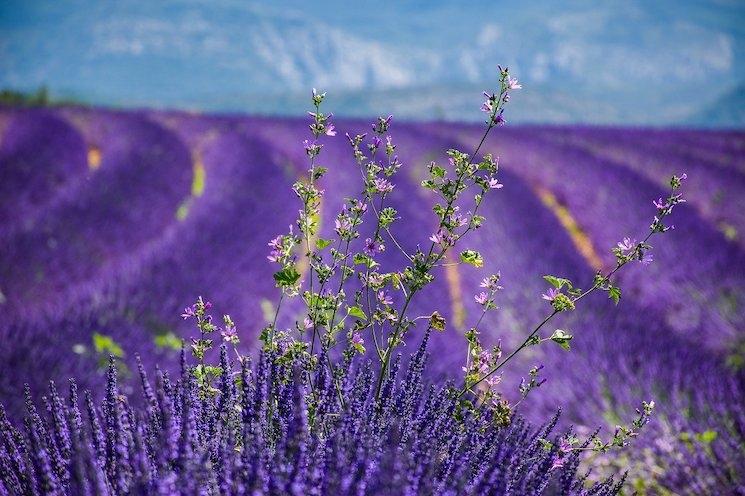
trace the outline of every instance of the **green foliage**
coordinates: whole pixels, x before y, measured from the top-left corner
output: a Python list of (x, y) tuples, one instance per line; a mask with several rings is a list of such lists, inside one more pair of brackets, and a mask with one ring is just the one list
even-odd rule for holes
[(570, 297), (563, 293), (559, 293), (559, 294), (555, 296), (552, 302), (552, 305), (555, 311), (558, 312), (570, 311), (575, 309), (575, 305)]
[(608, 290), (609, 298), (613, 300), (616, 305), (619, 303), (621, 296), (621, 290), (619, 287), (615, 286), (609, 285)]
[(566, 332), (566, 331), (560, 329), (556, 329), (550, 337), (552, 341), (558, 344), (564, 349), (568, 351), (570, 348), (569, 342), (573, 339), (573, 335)]
[(329, 239), (318, 238), (316, 241), (316, 247), (318, 250), (322, 250), (330, 245), (334, 241)]
[(483, 267), (484, 262), (483, 257), (478, 251), (470, 250), (465, 250), (460, 253), (460, 260), (465, 263), (473, 266), (477, 268)]
[(437, 312), (431, 314), (429, 322), (429, 326), (433, 329), (441, 332), (445, 330), (446, 325), (446, 321), (444, 317)]
[(50, 100), (47, 88), (43, 86), (32, 92), (26, 92), (10, 89), (4, 89), (0, 90), (0, 105), (19, 106), (44, 106), (49, 105)]
[(367, 320), (367, 316), (365, 313), (360, 307), (356, 306), (350, 306), (352, 307), (348, 307), (347, 312), (350, 316), (358, 318), (358, 319)]
[(119, 344), (110, 336), (94, 332), (92, 336), (93, 349), (97, 354), (110, 355), (119, 358), (124, 357), (125, 353)]
[(154, 338), (154, 343), (156, 347), (163, 349), (168, 349), (178, 351), (180, 351), (182, 347), (182, 340), (171, 331), (161, 334), (156, 335)]
[(273, 274), (274, 279), (277, 287), (284, 288), (289, 288), (294, 287), (302, 275), (298, 271), (293, 264), (286, 266), (280, 270)]
[(550, 275), (544, 275), (543, 277), (547, 282), (553, 286), (558, 289), (562, 289), (565, 285), (571, 288), (572, 286), (571, 281), (565, 278), (562, 278)]

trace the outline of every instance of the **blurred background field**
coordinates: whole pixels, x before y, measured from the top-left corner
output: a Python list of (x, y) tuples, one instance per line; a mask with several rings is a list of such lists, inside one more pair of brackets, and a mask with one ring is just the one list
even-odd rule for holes
[[(200, 293), (235, 318), (243, 344), (252, 348), (277, 298), (265, 244), (293, 221), (298, 207), (290, 188), (308, 166), (301, 142), (308, 134), (304, 115), (313, 85), (330, 92), (325, 108), (335, 112), (338, 135), (325, 145), (322, 164), (329, 167), (321, 216), (322, 231), (329, 234), (344, 198), (358, 193), (356, 170), (344, 134), (366, 130), (375, 114), (395, 114), (392, 130), (404, 168), (391, 198), (405, 222), (395, 226), (410, 251), (433, 231), (432, 196), (418, 186), (431, 160), (443, 160), (446, 148), (470, 149), (481, 135), (480, 93), (495, 83), (497, 63), (507, 64), (524, 85), (507, 110), (508, 126), (497, 129), (485, 148), (500, 157), (502, 189), (485, 204), (487, 222), (465, 244), (486, 254), (486, 271), (502, 270), (501, 310), (487, 316), (484, 341), (512, 345), (546, 312), (544, 274), (556, 274), (590, 286), (595, 270), (613, 265), (611, 249), (622, 236), (642, 237), (671, 173), (687, 172), (686, 203), (674, 215), (675, 231), (657, 242), (652, 266), (622, 273), (623, 298), (617, 308), (601, 294), (556, 324), (575, 333), (570, 354), (558, 347), (532, 350), (504, 376), (508, 396), (531, 365), (543, 362), (550, 382), (533, 395), (520, 412), (539, 422), (562, 406), (565, 422), (584, 432), (628, 418), (641, 400), (655, 399), (660, 408), (650, 430), (627, 456), (606, 462), (631, 471), (634, 483), (653, 492), (741, 484), (745, 466), (745, 118), (743, 102), (743, 5), (738, 2), (586, 2), (510, 4), (477, 1), (464, 8), (441, 2), (399, 2), (353, 9), (343, 2), (326, 2), (307, 11), (299, 1), (273, 6), (232, 2), (89, 3), (6, 2), (0, 8), (0, 94), (0, 242), (0, 398), (15, 413), (22, 407), (24, 382), (39, 390), (49, 378), (79, 377), (84, 386), (100, 380), (99, 361), (112, 352), (131, 365), (136, 351), (150, 364), (172, 362), (189, 327), (178, 315)], [(430, 375), (456, 377), (466, 352), (463, 334), (479, 312), (473, 296), (484, 273), (468, 267), (444, 267), (426, 297), (415, 301), (414, 315), (441, 310), (449, 322), (447, 332), (434, 336)], [(394, 267), (403, 263), (392, 249), (383, 258)], [(283, 317), (288, 326), (299, 316), (290, 305)]]

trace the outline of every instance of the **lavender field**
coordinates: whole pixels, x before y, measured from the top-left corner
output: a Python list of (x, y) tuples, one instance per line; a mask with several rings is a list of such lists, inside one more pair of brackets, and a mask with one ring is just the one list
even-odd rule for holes
[[(592, 480), (629, 470), (626, 486), (647, 494), (745, 494), (745, 132), (615, 128), (516, 126), (496, 129), (483, 150), (500, 157), (500, 181), (505, 187), (483, 204), (487, 221), (463, 243), (485, 255), (485, 270), (502, 273), (499, 311), (487, 314), (481, 326), (485, 343), (516, 346), (545, 311), (543, 274), (555, 274), (591, 286), (595, 271), (613, 266), (612, 248), (622, 236), (641, 238), (655, 209), (649, 200), (665, 196), (670, 175), (686, 171), (685, 202), (671, 217), (676, 228), (653, 248), (654, 263), (619, 274), (624, 296), (617, 308), (602, 293), (589, 296), (580, 311), (558, 316), (556, 325), (574, 331), (571, 353), (557, 346), (529, 348), (504, 375), (504, 394), (517, 397), (517, 384), (533, 364), (543, 364), (548, 383), (521, 403), (518, 413), (539, 424), (562, 408), (561, 425), (586, 436), (601, 427), (605, 433), (632, 415), (641, 401), (653, 399), (658, 407), (647, 429), (625, 452), (594, 456)], [(1, 109), (0, 119), (0, 401), (14, 418), (24, 410), (24, 383), (41, 392), (51, 378), (60, 383), (74, 376), (82, 389), (102, 382), (108, 353), (120, 354), (127, 367), (120, 370), (124, 391), (136, 386), (134, 353), (139, 353), (146, 367), (177, 365), (181, 337), (188, 338), (192, 325), (178, 316), (200, 294), (235, 320), (243, 347), (256, 352), (260, 331), (272, 317), (277, 298), (266, 243), (294, 222), (299, 208), (291, 188), (308, 166), (301, 142), (307, 132), (306, 120), (158, 111), (116, 111), (75, 106), (50, 109)], [(403, 165), (390, 199), (406, 222), (392, 226), (408, 253), (425, 244), (436, 227), (431, 212), (435, 197), (420, 186), (431, 160), (442, 160), (448, 148), (470, 149), (484, 131), (478, 125), (396, 122), (392, 129)], [(427, 297), (412, 301), (413, 316), (442, 312), (448, 323), (446, 331), (430, 337), (429, 378), (458, 378), (467, 349), (463, 335), (481, 312), (473, 297), (484, 274), (466, 265), (438, 267)], [(321, 237), (332, 237), (335, 217), (347, 197), (359, 194), (359, 174), (344, 135), (369, 130), (367, 121), (335, 120), (339, 135), (327, 140), (320, 162), (332, 172), (319, 183), (325, 193), (320, 209)], [(290, 304), (280, 316), (290, 328), (303, 315)], [(389, 248), (379, 259), (396, 266), (405, 262), (399, 252)]]

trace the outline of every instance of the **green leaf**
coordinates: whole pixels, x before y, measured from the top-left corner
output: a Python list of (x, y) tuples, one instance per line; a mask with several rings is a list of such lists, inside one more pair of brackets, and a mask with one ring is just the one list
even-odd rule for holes
[(318, 250), (322, 250), (330, 245), (333, 241), (329, 239), (326, 239), (320, 238), (316, 240), (316, 247)]
[(608, 290), (609, 298), (613, 300), (616, 305), (618, 304), (621, 297), (621, 291), (620, 287), (610, 286)]
[(442, 315), (435, 311), (435, 312), (431, 314), (429, 324), (431, 328), (437, 331), (441, 332), (445, 330), (446, 325), (446, 321)]
[(570, 350), (569, 342), (573, 339), (573, 335), (570, 334), (560, 329), (556, 329), (550, 338), (550, 339), (560, 345), (564, 350)]
[(366, 315), (362, 309), (356, 306), (350, 306), (352, 307), (348, 307), (347, 311), (348, 315), (350, 315), (359, 319), (366, 320), (367, 320), (367, 316)]
[(699, 441), (705, 444), (709, 444), (715, 440), (718, 436), (717, 431), (711, 430), (708, 430), (696, 435)]
[(356, 253), (353, 258), (354, 263), (358, 265), (364, 265), (372, 269), (379, 265), (379, 264), (370, 257), (361, 253)]
[(182, 347), (182, 341), (171, 331), (165, 332), (167, 333), (156, 335), (154, 338), (154, 343), (156, 347), (170, 349), (180, 351)]
[(296, 269), (294, 265), (289, 265), (274, 274), (273, 276), (278, 287), (291, 287), (295, 285), (301, 276), (299, 272)]
[(390, 207), (385, 207), (380, 213), (380, 222), (382, 227), (384, 228), (388, 227), (396, 220), (397, 212), (394, 208)]
[(223, 368), (216, 366), (212, 366), (206, 365), (204, 369), (204, 372), (208, 375), (214, 377), (218, 377), (222, 375)]
[(95, 332), (94, 331), (92, 338), (94, 348), (97, 353), (102, 354), (108, 354), (120, 358), (124, 356), (124, 352), (121, 347), (112, 337)]
[(566, 285), (570, 288), (572, 287), (570, 280), (550, 275), (544, 275), (543, 277), (545, 280), (556, 288), (559, 289)]
[(553, 448), (553, 443), (552, 443), (548, 440), (540, 437), (539, 441), (542, 447), (545, 451), (551, 451)]
[(435, 165), (431, 167), (431, 173), (433, 177), (442, 178), (444, 178), (446, 174), (446, 170), (442, 167)]
[(463, 262), (478, 268), (482, 268), (484, 263), (482, 255), (479, 252), (472, 250), (466, 250), (460, 253), (460, 260)]

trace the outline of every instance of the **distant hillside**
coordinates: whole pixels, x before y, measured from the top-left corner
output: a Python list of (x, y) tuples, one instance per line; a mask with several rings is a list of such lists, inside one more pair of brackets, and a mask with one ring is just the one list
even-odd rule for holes
[[(745, 79), (744, 4), (739, 2), (672, 1), (551, 2), (547, 0), (506, 4), (485, 0), (456, 4), (442, 0), (374, 3), (363, 10), (342, 0), (330, 0), (310, 7), (302, 0), (288, 0), (276, 3), (173, 0), (146, 3), (127, 0), (104, 5), (90, 0), (0, 1), (0, 86), (29, 91), (47, 84), (51, 97), (104, 105), (238, 111), (300, 115), (304, 110), (304, 100), (311, 87), (321, 87), (340, 99), (337, 113), (351, 116), (390, 112), (417, 119), (437, 117), (460, 120), (480, 120), (478, 94), (494, 84), (497, 63), (508, 65), (524, 84), (511, 122), (588, 123), (650, 125), (685, 124), (702, 103), (718, 97)], [(701, 116), (695, 123), (708, 125)]]

